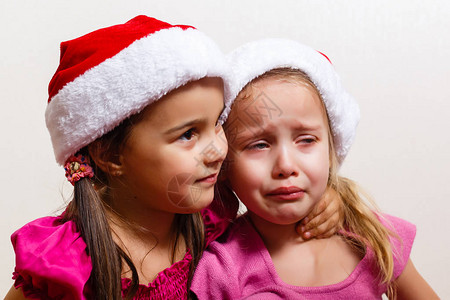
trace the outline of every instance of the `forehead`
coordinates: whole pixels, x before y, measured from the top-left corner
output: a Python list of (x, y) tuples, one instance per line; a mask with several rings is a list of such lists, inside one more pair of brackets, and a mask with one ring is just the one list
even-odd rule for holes
[(199, 80), (191, 82), (177, 89), (172, 91), (154, 103), (146, 107), (142, 113), (144, 119), (166, 123), (177, 122), (179, 119), (209, 117), (216, 118), (216, 111), (211, 115), (211, 108), (217, 107), (221, 110), (223, 106), (223, 84), (221, 78), (204, 78)]
[(289, 132), (289, 134), (297, 134), (300, 132), (319, 135), (330, 134), (327, 118), (324, 107), (320, 98), (313, 88), (300, 84), (292, 83), (288, 81), (265, 79), (252, 86), (248, 86), (244, 96), (240, 95), (232, 109), (224, 128), (231, 148), (243, 145), (250, 140), (261, 138), (268, 136), (277, 136), (283, 132)]
[(318, 113), (327, 120), (325, 107), (317, 90), (312, 86), (310, 82), (302, 81), (301, 78), (273, 76), (267, 78), (257, 79), (245, 87), (243, 91), (239, 94), (232, 108), (229, 120), (238, 117), (251, 123), (258, 123), (267, 122), (282, 116), (285, 117), (294, 117), (309, 118), (313, 113)]

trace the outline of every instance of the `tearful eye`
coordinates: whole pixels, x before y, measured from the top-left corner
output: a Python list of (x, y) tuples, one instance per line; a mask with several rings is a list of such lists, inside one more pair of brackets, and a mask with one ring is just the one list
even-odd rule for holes
[(252, 144), (247, 147), (248, 149), (253, 150), (259, 150), (263, 149), (268, 148), (269, 145), (266, 143), (260, 142), (258, 143)]
[(303, 137), (299, 137), (298, 141), (297, 142), (297, 143), (304, 144), (311, 144), (315, 142), (316, 142), (316, 138), (312, 136), (305, 136)]
[(315, 140), (312, 138), (306, 138), (308, 139), (303, 139), (302, 142), (305, 143), (313, 143)]

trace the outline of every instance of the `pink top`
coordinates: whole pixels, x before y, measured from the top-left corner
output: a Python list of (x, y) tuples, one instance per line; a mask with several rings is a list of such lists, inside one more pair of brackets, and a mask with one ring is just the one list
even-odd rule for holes
[[(76, 228), (75, 223), (71, 221), (61, 224), (61, 217), (44, 217), (31, 222), (13, 233), (11, 239), (16, 255), (16, 266), (13, 275), (15, 288), (21, 287), (26, 297), (30, 299), (91, 299), (86, 283), (90, 275), (92, 267), (90, 258), (85, 251), (86, 245)], [(184, 258), (158, 274), (155, 280), (147, 285), (140, 285), (138, 292), (133, 299), (187, 299), (187, 283), (189, 268), (192, 257), (188, 249)], [(228, 226), (230, 220), (236, 215), (237, 205), (232, 205), (228, 208), (224, 208), (218, 201), (214, 201), (210, 206), (202, 211), (205, 227), (207, 245), (223, 233)], [(125, 294), (131, 283), (130, 279), (122, 278), (122, 293)]]
[[(276, 271), (270, 256), (262, 240), (251, 224), (244, 216), (235, 221), (225, 241), (212, 243), (204, 254), (195, 273), (191, 288), (199, 299), (381, 299), (382, 294), (386, 291), (386, 286), (380, 285), (377, 276), (376, 260), (372, 249), (367, 249), (366, 254), (351, 274), (343, 281), (332, 285), (313, 287), (303, 287), (290, 285), (282, 281)], [(401, 240), (391, 239), (394, 251), (398, 255), (394, 255), (394, 278), (398, 277), (402, 272), (408, 260), (415, 235), (415, 226), (405, 221), (395, 217), (385, 215), (388, 222), (382, 220), (383, 224), (397, 233)]]

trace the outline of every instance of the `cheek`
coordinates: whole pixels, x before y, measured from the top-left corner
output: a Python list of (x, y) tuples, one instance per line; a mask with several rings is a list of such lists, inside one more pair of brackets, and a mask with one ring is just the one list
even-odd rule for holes
[(196, 166), (200, 164), (201, 158), (200, 151), (196, 151), (192, 148), (189, 152), (184, 149), (181, 149), (177, 147), (166, 147), (160, 154), (160, 164), (165, 166), (168, 172), (181, 172), (188, 171), (193, 172)]
[(329, 164), (328, 149), (324, 148), (314, 159), (310, 161), (309, 168), (309, 176), (312, 183), (316, 188), (318, 194), (322, 194), (325, 190), (327, 186), (329, 174)]
[(264, 172), (262, 172), (262, 164), (259, 164), (254, 161), (239, 157), (239, 154), (235, 155), (231, 155), (228, 165), (227, 173), (227, 177), (233, 189), (236, 193), (244, 194), (252, 190), (258, 189), (261, 185), (263, 178)]
[(321, 171), (318, 175), (318, 179), (322, 192), (324, 192), (327, 186), (329, 177), (329, 164), (327, 160), (326, 162), (324, 162), (320, 169)]

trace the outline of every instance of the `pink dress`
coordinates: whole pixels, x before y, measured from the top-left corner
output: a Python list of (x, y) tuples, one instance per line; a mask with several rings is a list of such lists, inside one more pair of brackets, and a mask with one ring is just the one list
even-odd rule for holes
[[(270, 256), (262, 240), (254, 228), (244, 216), (236, 220), (228, 233), (217, 241), (213, 242), (204, 254), (196, 270), (192, 284), (191, 289), (199, 299), (294, 299), (381, 299), (382, 295), (386, 290), (386, 286), (379, 284), (375, 256), (372, 250), (368, 248), (365, 255), (351, 274), (343, 281), (332, 285), (313, 287), (303, 287), (290, 285), (282, 281), (276, 271)], [(384, 225), (397, 233), (401, 240), (391, 239), (394, 251), (394, 278), (398, 277), (402, 272), (408, 260), (415, 235), (415, 226), (399, 218), (384, 215), (388, 222), (382, 221)]]
[[(92, 267), (90, 258), (85, 251), (86, 245), (76, 228), (75, 224), (71, 221), (61, 224), (61, 217), (44, 217), (28, 223), (14, 233), (11, 238), (16, 255), (16, 266), (13, 275), (15, 288), (21, 287), (26, 297), (30, 299), (92, 299), (89, 288), (86, 284), (91, 272)], [(192, 257), (188, 249), (184, 258), (158, 274), (155, 280), (147, 285), (140, 285), (138, 292), (133, 299), (187, 299), (187, 283), (189, 268)], [(235, 217), (238, 205), (233, 205), (225, 209), (218, 201), (214, 201), (210, 206), (202, 211), (205, 226), (207, 246), (225, 231), (231, 219)], [(125, 295), (131, 284), (131, 279), (122, 278), (122, 293)]]

